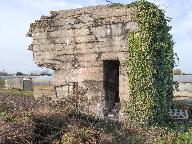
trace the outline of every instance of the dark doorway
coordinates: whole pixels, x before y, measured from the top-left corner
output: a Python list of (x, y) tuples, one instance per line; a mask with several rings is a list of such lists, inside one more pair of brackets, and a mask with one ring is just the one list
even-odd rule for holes
[(105, 115), (111, 111), (115, 106), (115, 104), (120, 102), (119, 93), (119, 68), (120, 62), (117, 60), (105, 60), (103, 64), (103, 84), (104, 88), (105, 102), (105, 108), (104, 106), (105, 111), (104, 113)]

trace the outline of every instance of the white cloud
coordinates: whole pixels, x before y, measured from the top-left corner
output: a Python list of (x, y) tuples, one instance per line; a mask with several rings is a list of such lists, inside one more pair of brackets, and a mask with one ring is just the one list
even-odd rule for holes
[(97, 5), (97, 1), (95, 0), (85, 0), (87, 3), (91, 3), (91, 5)]
[(75, 8), (79, 8), (83, 6), (79, 3), (81, 2), (71, 2), (67, 0), (13, 0), (16, 1), (18, 3), (23, 3), (21, 4), (28, 6), (26, 7), (31, 7), (37, 10), (44, 11), (59, 10), (68, 9)]
[(192, 34), (191, 36), (192, 32), (192, 11), (188, 13), (188, 14), (181, 22), (180, 28), (178, 30), (180, 35), (181, 34), (183, 36), (187, 36), (191, 38), (192, 38)]
[[(1, 41), (0, 42), (0, 59), (1, 63), (0, 68), (4, 68), (9, 71), (18, 71), (18, 70), (26, 72), (36, 68), (32, 59), (32, 53), (27, 50), (27, 45), (30, 44), (31, 39), (24, 37), (29, 27), (29, 24), (35, 20), (40, 18), (41, 15), (49, 15), (49, 11), (54, 10), (60, 10), (76, 8), (100, 4), (106, 4), (106, 0), (85, 0), (81, 1), (75, 0), (7, 0), (1, 2), (0, 9), (0, 18), (1, 16), (0, 31), (1, 35), (0, 36)], [(179, 0), (150, 0), (158, 5), (166, 11), (166, 15), (173, 18), (171, 23), (169, 24), (173, 26), (172, 34), (173, 33), (176, 44), (174, 49), (178, 54), (181, 60), (181, 67), (184, 72), (192, 72), (192, 68), (191, 63), (192, 59), (191, 56), (192, 50), (191, 46), (192, 36), (192, 0), (185, 0), (187, 1)], [(127, 3), (133, 0), (111, 0), (114, 1)], [(20, 66), (22, 62), (23, 66)]]

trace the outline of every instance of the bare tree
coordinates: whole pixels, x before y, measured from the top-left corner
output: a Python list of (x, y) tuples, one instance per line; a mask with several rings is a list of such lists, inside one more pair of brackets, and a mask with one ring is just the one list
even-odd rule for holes
[(17, 76), (21, 76), (25, 75), (25, 74), (21, 72), (17, 72), (16, 75)]
[(41, 72), (40, 75), (43, 76), (51, 76), (52, 74), (48, 71), (50, 70), (45, 70)]

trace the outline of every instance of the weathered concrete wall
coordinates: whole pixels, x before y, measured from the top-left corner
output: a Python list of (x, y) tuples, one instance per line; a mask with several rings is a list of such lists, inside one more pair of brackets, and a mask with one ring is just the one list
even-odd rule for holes
[(23, 78), (14, 78), (12, 79), (6, 79), (5, 82), (5, 87), (9, 89), (13, 89), (12, 88), (23, 90)]
[(34, 86), (34, 94), (35, 98), (40, 98), (44, 97), (49, 98), (55, 98), (55, 90), (54, 86), (45, 85), (43, 86)]
[(93, 111), (97, 111), (98, 114), (101, 114), (104, 95), (103, 86), (103, 60), (120, 60), (119, 85), (119, 93), (121, 102), (125, 100), (127, 101), (129, 97), (129, 92), (128, 79), (124, 63), (128, 56), (128, 31), (138, 31), (138, 26), (134, 19), (136, 13), (134, 9), (128, 9), (112, 7), (108, 6), (100, 6), (71, 10), (51, 12), (51, 16), (42, 16), (40, 20), (35, 21), (35, 23), (32, 23), (27, 36), (32, 36), (33, 42), (28, 49), (33, 50), (34, 62), (40, 66), (50, 68), (55, 70), (52, 83), (55, 86), (57, 98), (67, 97), (76, 93), (75, 90), (80, 88), (84, 93), (84, 94), (92, 104), (88, 107)]
[(174, 81), (176, 81), (179, 85), (178, 84), (178, 89), (174, 91), (174, 95), (177, 100), (182, 100), (191, 101), (192, 97), (192, 75), (174, 75), (173, 77)]
[(174, 95), (176, 97), (192, 97), (192, 83), (179, 83), (178, 91), (175, 90)]

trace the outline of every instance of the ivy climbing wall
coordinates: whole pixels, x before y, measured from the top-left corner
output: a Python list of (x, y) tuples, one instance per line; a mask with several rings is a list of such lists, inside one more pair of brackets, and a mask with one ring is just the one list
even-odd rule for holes
[(173, 69), (174, 65), (173, 56), (173, 47), (174, 43), (172, 37), (170, 33), (171, 27), (167, 24), (171, 19), (165, 16), (165, 12), (152, 3), (143, 0), (132, 3), (133, 4), (128, 5), (116, 5), (122, 7), (127, 8), (131, 7), (137, 9), (136, 20), (139, 26), (139, 31), (135, 32), (130, 32), (128, 40), (129, 46), (129, 58), (127, 61), (127, 67), (129, 78), (131, 92), (130, 95), (131, 99), (128, 104), (127, 113), (128, 111), (129, 118), (138, 123), (146, 125), (155, 124), (155, 123), (162, 124), (168, 121), (168, 111), (171, 105), (172, 100), (173, 96)]

